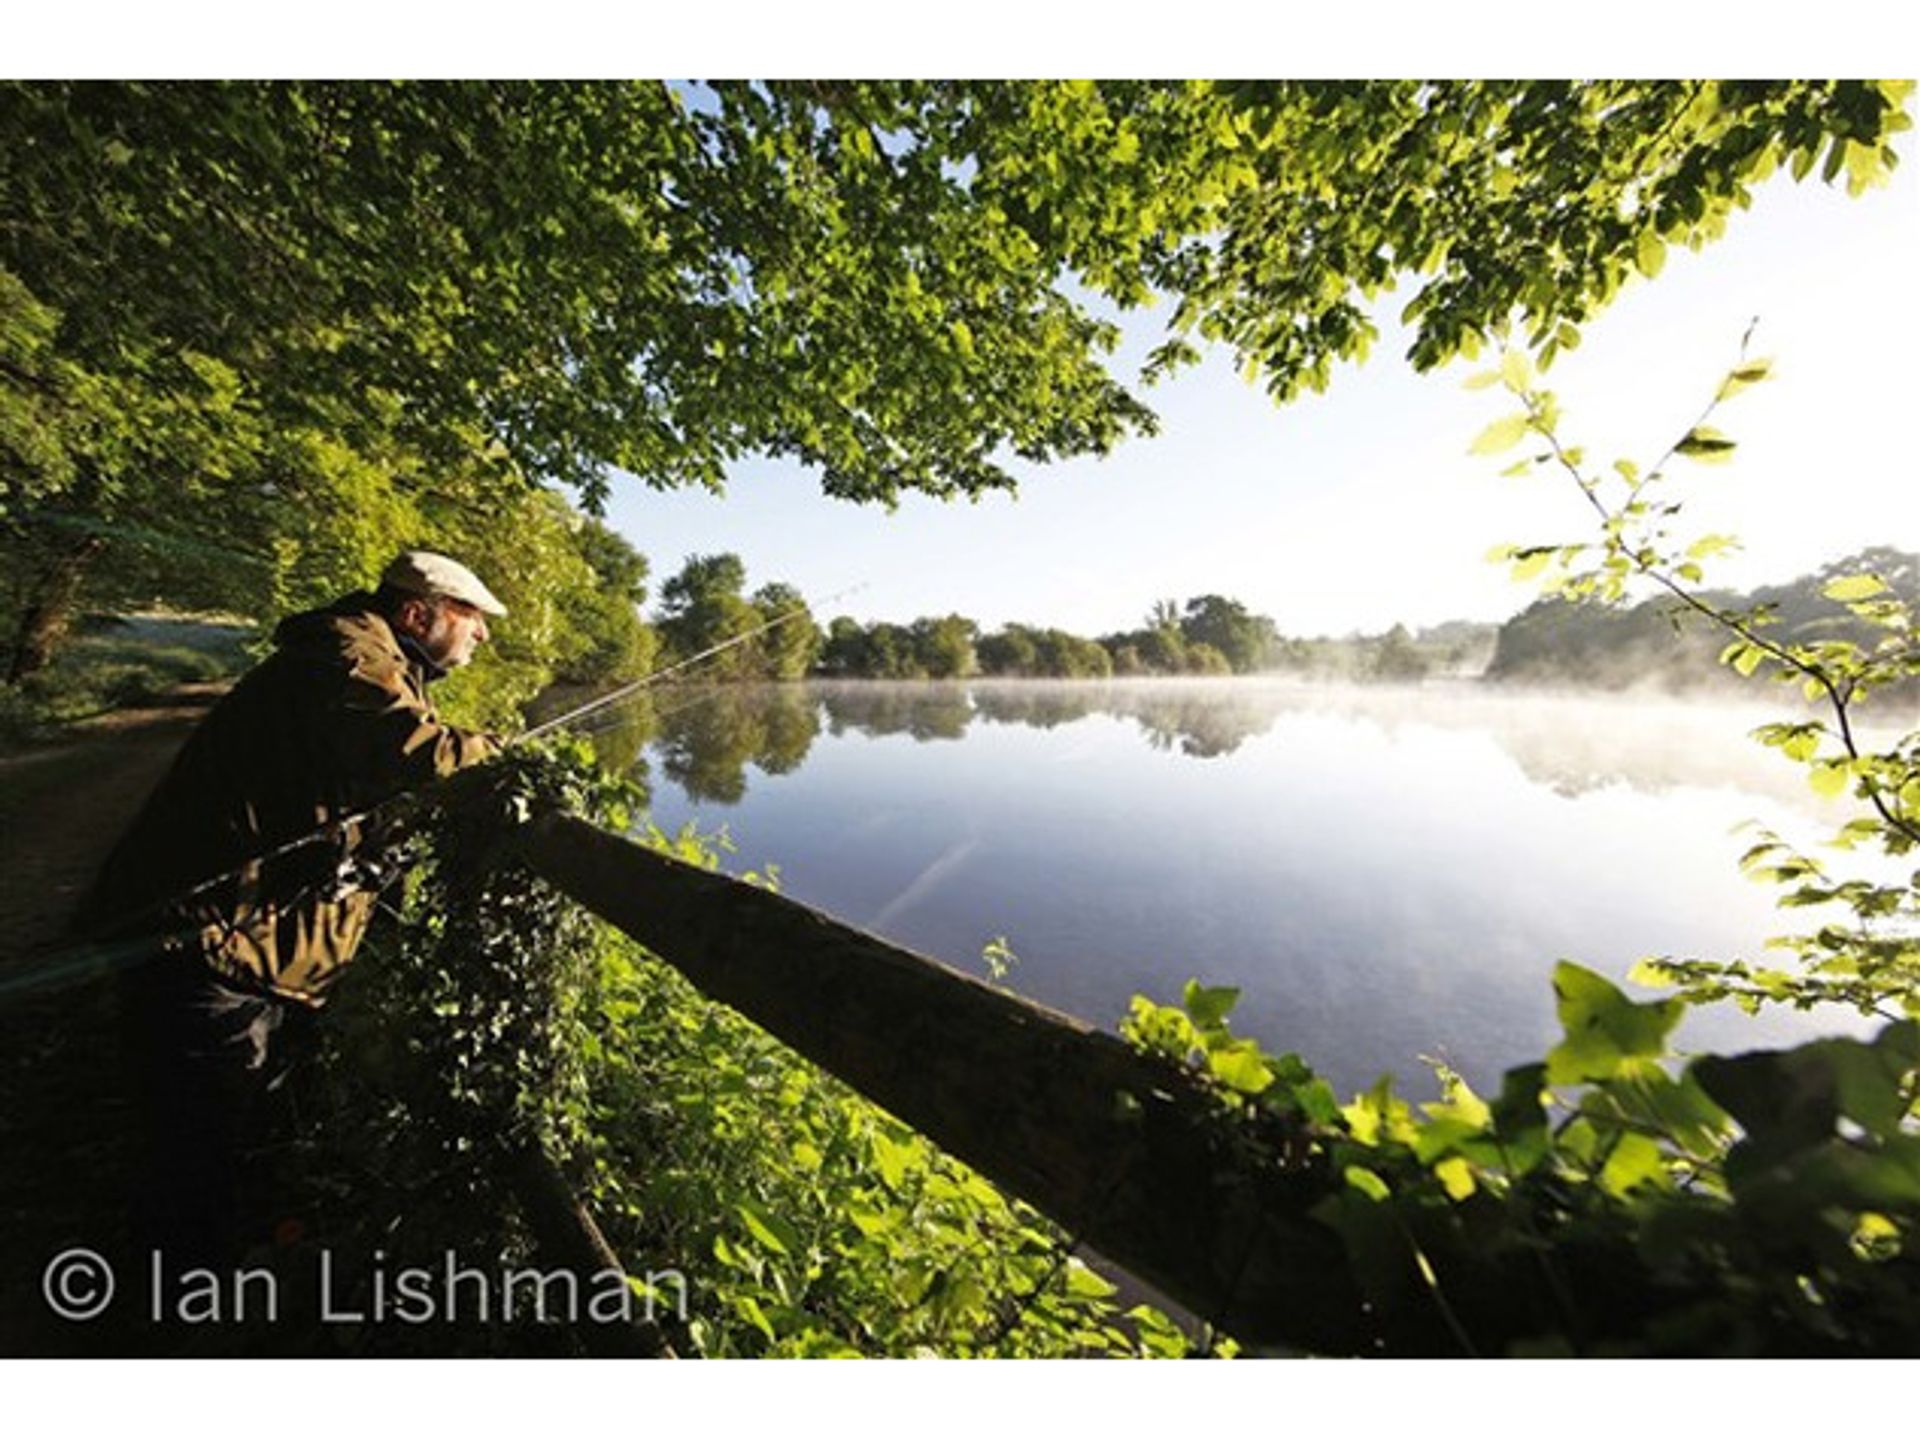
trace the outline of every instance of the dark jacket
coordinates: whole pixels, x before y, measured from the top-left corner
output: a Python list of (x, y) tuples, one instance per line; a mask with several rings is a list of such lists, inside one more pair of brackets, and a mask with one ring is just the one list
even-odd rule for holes
[[(278, 651), (242, 678), (200, 724), (105, 865), (81, 913), (83, 928), (120, 938), (130, 931), (167, 935), (169, 946), (198, 951), (217, 972), (241, 984), (314, 1005), (352, 957), (371, 917), (375, 893), (334, 883), (344, 843), (331, 837), (264, 860), (260, 857), (291, 840), (499, 752), (499, 740), (440, 723), (426, 690), (430, 675), (424, 660), (406, 651), (368, 593), (284, 620), (274, 635)], [(239, 872), (186, 901), (154, 906), (236, 867)]]

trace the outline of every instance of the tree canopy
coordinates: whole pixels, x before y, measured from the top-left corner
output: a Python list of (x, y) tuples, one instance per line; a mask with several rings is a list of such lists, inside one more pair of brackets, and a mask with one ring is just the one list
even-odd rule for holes
[[(1101, 452), (1155, 423), (1137, 390), (1222, 342), (1280, 399), (1326, 385), (1337, 362), (1364, 357), (1376, 335), (1366, 304), (1404, 283), (1416, 366), (1431, 367), (1518, 323), (1544, 356), (1565, 345), (1633, 272), (1656, 273), (1666, 246), (1705, 244), (1777, 166), (1863, 187), (1886, 178), (1909, 87), (1903, 82), (1209, 82), (339, 83), (6, 83), (0, 98), (0, 510), (23, 582), (16, 650), (104, 544), (150, 596), (255, 609), (317, 597), (387, 542), (510, 525), (526, 488), (553, 484), (595, 507), (618, 471), (655, 486), (722, 485), (730, 462), (752, 453), (793, 456), (817, 470), (830, 495), (891, 503), (908, 490), (948, 497), (1014, 487), (1007, 463)], [(1109, 372), (1118, 333), (1098, 302), (1131, 308), (1166, 297), (1168, 336), (1137, 378)], [(247, 556), (245, 565), (185, 563), (192, 544)]]

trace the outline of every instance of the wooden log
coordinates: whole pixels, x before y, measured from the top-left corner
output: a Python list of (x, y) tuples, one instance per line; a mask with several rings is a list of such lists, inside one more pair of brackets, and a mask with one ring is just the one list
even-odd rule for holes
[[(511, 847), (532, 871), (643, 944), (711, 997), (734, 1008), (1090, 1245), (1241, 1340), (1347, 1354), (1378, 1351), (1381, 1333), (1362, 1302), (1336, 1234), (1304, 1216), (1325, 1177), (1286, 1172), (1271, 1156), (1237, 1146), (1217, 1119), (1212, 1098), (1178, 1071), (1109, 1034), (829, 918), (793, 900), (672, 859), (567, 815), (549, 814), (520, 829)], [(1437, 1332), (1399, 1335), (1399, 1350), (1459, 1351)]]
[[(583, 1295), (609, 1270), (625, 1276), (624, 1267), (551, 1158), (536, 1145), (526, 1144), (507, 1153), (506, 1165), (524, 1216), (535, 1239), (544, 1269), (572, 1274)], [(648, 1317), (628, 1323), (600, 1322), (578, 1317), (573, 1326), (592, 1356), (623, 1358), (674, 1358), (675, 1354), (657, 1325)]]

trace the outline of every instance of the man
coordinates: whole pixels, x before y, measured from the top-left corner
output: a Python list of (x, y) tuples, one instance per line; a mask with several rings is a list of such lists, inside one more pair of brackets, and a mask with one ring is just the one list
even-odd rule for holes
[(104, 867), (81, 913), (82, 927), (103, 938), (152, 937), (155, 953), (125, 976), (121, 988), (127, 1066), (145, 1147), (135, 1176), (135, 1252), (163, 1247), (178, 1261), (216, 1262), (231, 1255), (240, 1145), (285, 1077), (288, 1047), (301, 1044), (310, 1017), (356, 952), (379, 896), (342, 873), (362, 837), (357, 816), (402, 792), (494, 755), (500, 740), (443, 724), (427, 692), (432, 681), (469, 661), (505, 608), (470, 569), (443, 555), (411, 550), (387, 565), (378, 588), (282, 621), (275, 633), (276, 652), (242, 678), (203, 720)]

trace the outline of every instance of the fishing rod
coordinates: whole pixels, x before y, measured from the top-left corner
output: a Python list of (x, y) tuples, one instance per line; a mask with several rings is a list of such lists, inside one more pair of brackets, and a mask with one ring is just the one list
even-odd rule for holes
[[(709, 647), (675, 664), (651, 673), (529, 729), (514, 737), (509, 744), (527, 741), (564, 727), (600, 710), (625, 702), (643, 689), (682, 670), (731, 649), (810, 611), (810, 606), (803, 603), (727, 640)], [(864, 582), (827, 596), (818, 602), (824, 606), (867, 587)]]
[[(358, 811), (330, 819), (180, 891), (163, 896), (100, 924), (74, 942), (51, 946), (14, 964), (0, 988), (0, 1001), (63, 979), (87, 979), (119, 966), (126, 959), (150, 954), (152, 945), (175, 939), (195, 930), (141, 936), (137, 941), (103, 942), (145, 920), (183, 905), (238, 877), (248, 869), (321, 842), (337, 842), (382, 812), (405, 801), (420, 802), (455, 776), (447, 774), (415, 789), (404, 789)], [(550, 734), (637, 697), (647, 687), (734, 648), (811, 611), (804, 602), (722, 642), (626, 684), (507, 739), (505, 747), (513, 747)], [(867, 587), (865, 581), (824, 597), (819, 603), (827, 605)], [(311, 893), (321, 881), (315, 879), (295, 892), (296, 901)]]

